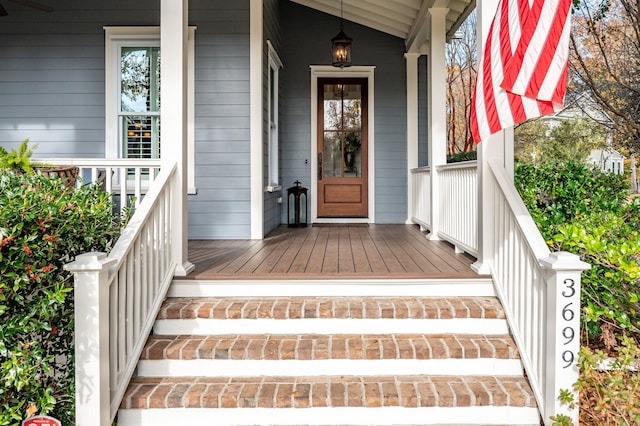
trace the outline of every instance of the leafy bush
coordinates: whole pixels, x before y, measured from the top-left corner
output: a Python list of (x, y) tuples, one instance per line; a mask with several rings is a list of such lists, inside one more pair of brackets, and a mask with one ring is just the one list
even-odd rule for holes
[(447, 156), (447, 163), (453, 163), (467, 161), (477, 160), (477, 151), (473, 150), (474, 151), (460, 152), (462, 153), (451, 154)]
[(516, 184), (524, 201), (548, 244), (552, 250), (564, 250), (576, 253), (592, 265), (592, 269), (583, 273), (582, 310), (582, 320), (587, 332), (583, 337), (583, 343), (589, 344), (590, 339), (601, 334), (603, 324), (609, 324), (620, 330), (630, 330), (637, 337), (640, 330), (640, 293), (638, 289), (640, 281), (640, 200), (628, 202), (628, 183), (622, 176), (601, 172), (585, 165), (570, 162), (565, 164), (547, 164), (537, 167), (521, 163), (516, 164)]
[(80, 253), (94, 250), (107, 251), (119, 232), (108, 195), (95, 186), (72, 190), (67, 189), (59, 179), (47, 178), (37, 174), (24, 175), (0, 172), (0, 301), (0, 381), (0, 425), (14, 425), (30, 415), (47, 414), (57, 417), (66, 425), (74, 424), (74, 402), (73, 313), (72, 276), (61, 267)]
[[(573, 388), (579, 393), (580, 424), (589, 425), (625, 425), (640, 424), (640, 375), (638, 371), (640, 367), (640, 348), (633, 339), (625, 336), (621, 338), (614, 358), (610, 358), (601, 350), (594, 351), (584, 345), (581, 349), (578, 363), (580, 370), (580, 378)], [(576, 402), (571, 393), (564, 391), (561, 396), (561, 402), (571, 407), (575, 406)], [(570, 420), (565, 416), (557, 416), (553, 425), (571, 425)]]
[(0, 147), (0, 170), (6, 170), (18, 172), (30, 173), (33, 171), (30, 157), (33, 153), (37, 145), (35, 145), (30, 148), (28, 146), (29, 139), (24, 139), (17, 150), (14, 149), (8, 152), (2, 147)]

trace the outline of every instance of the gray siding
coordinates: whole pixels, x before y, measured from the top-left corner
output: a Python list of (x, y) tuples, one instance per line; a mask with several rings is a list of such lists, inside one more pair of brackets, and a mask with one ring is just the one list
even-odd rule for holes
[(33, 157), (95, 157), (104, 155), (104, 25), (159, 25), (158, 3), (152, 0), (105, 2), (77, 0), (54, 3), (55, 13), (43, 13), (16, 3), (3, 4), (10, 14), (0, 21), (0, 146), (13, 149), (26, 137), (39, 146)]
[(190, 0), (190, 24), (197, 26), (195, 38), (196, 45), (195, 72), (195, 105), (196, 185), (198, 194), (189, 196), (189, 239), (250, 239), (251, 214), (250, 185), (250, 135), (249, 52), (249, 0)]
[[(405, 223), (407, 216), (407, 206), (406, 108), (406, 70), (403, 40), (350, 22), (345, 21), (345, 32), (353, 38), (353, 65), (375, 65), (375, 160), (375, 214), (377, 223)], [(331, 45), (330, 40), (339, 30), (340, 19), (285, 0), (282, 5), (284, 27), (283, 58), (286, 62), (282, 77), (282, 142), (283, 182), (287, 186), (298, 178), (307, 188), (310, 184), (310, 164), (306, 164), (305, 160), (311, 161), (310, 134), (310, 64), (330, 64)], [(315, 188), (310, 188), (311, 198), (315, 193)]]

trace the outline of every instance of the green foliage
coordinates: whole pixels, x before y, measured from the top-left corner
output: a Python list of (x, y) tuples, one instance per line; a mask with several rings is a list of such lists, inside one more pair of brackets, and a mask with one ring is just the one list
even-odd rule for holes
[(515, 148), (515, 155), (521, 161), (536, 164), (542, 164), (550, 162), (566, 162), (570, 161), (585, 162), (592, 149), (602, 148), (606, 146), (606, 136), (602, 127), (597, 122), (577, 118), (560, 121), (557, 125), (552, 127), (540, 120), (535, 120), (521, 124), (515, 129), (515, 138), (517, 142)]
[[(582, 346), (579, 354), (578, 365), (580, 372), (580, 377), (573, 387), (579, 397), (577, 402), (573, 393), (566, 389), (560, 391), (559, 401), (572, 409), (579, 404), (580, 414), (580, 424), (589, 425), (595, 424), (616, 426), (621, 425), (640, 424), (640, 375), (638, 371), (640, 367), (640, 348), (634, 339), (627, 336), (619, 337), (620, 344), (616, 346), (614, 358), (600, 350), (595, 351), (586, 346)], [(570, 418), (561, 414), (550, 418), (555, 426), (569, 426), (573, 425)]]
[(591, 338), (600, 334), (602, 325), (609, 324), (620, 330), (629, 330), (634, 333), (640, 332), (640, 292), (638, 288), (640, 280), (640, 200), (628, 203), (629, 187), (622, 176), (602, 172), (574, 162), (563, 164), (546, 164), (538, 167), (521, 163), (516, 164), (516, 184), (524, 201), (548, 244), (552, 250), (564, 250), (578, 254), (593, 267), (582, 275), (582, 318), (587, 334), (583, 336), (585, 344)]
[(448, 155), (447, 158), (447, 163), (454, 163), (459, 162), (476, 160), (477, 158), (477, 151), (473, 150), (475, 151), (470, 151)]
[(58, 418), (66, 425), (74, 424), (74, 378), (72, 277), (62, 266), (82, 252), (108, 250), (120, 231), (108, 196), (97, 185), (74, 190), (67, 189), (59, 178), (48, 178), (35, 173), (27, 175), (5, 172), (0, 174), (0, 288), (0, 419), (0, 425), (15, 425), (32, 414), (49, 414)]
[(10, 170), (23, 173), (30, 173), (33, 171), (30, 157), (33, 153), (37, 145), (28, 148), (28, 143), (29, 139), (24, 139), (17, 150), (13, 149), (8, 153), (4, 148), (0, 147), (0, 170)]
[(579, 393), (580, 419), (580, 424), (617, 425), (623, 425), (640, 424), (640, 375), (638, 371), (640, 367), (640, 348), (632, 338), (625, 336), (620, 339), (620, 343), (616, 348), (616, 355), (612, 360), (602, 350), (594, 351), (587, 347), (582, 347), (579, 356), (580, 378), (573, 388)]

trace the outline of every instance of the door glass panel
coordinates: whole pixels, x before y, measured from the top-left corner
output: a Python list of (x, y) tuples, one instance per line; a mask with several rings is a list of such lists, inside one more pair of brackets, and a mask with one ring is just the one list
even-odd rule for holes
[(362, 172), (361, 165), (361, 132), (344, 132), (344, 139), (343, 153), (344, 163), (344, 177), (360, 177)]
[(333, 131), (324, 132), (324, 151), (323, 155), (324, 159), (323, 172), (325, 177), (335, 177), (342, 176), (342, 171), (341, 138), (340, 140), (341, 133)]
[(323, 172), (325, 177), (362, 177), (362, 155), (361, 151), (362, 141), (362, 84), (325, 84), (323, 88), (323, 115), (324, 142), (323, 157)]
[(345, 130), (361, 130), (362, 125), (361, 92), (361, 85), (357, 84), (350, 85), (345, 85), (343, 93), (343, 120)]
[(324, 85), (324, 130), (340, 130), (342, 126), (341, 119), (342, 121), (342, 85), (328, 85)]

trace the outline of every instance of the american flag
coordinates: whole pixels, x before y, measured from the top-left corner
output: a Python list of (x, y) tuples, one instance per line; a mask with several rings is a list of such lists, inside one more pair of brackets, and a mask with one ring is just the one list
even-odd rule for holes
[(471, 124), (473, 139), (477, 143), (500, 130), (533, 118), (562, 110), (566, 90), (569, 46), (571, 0), (500, 0), (496, 13), (488, 34), (472, 103)]

